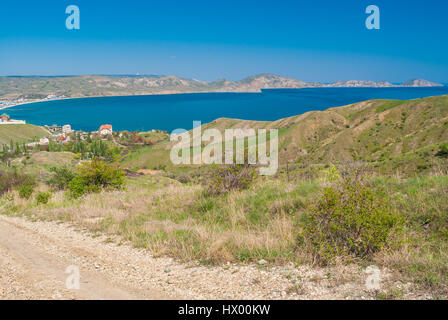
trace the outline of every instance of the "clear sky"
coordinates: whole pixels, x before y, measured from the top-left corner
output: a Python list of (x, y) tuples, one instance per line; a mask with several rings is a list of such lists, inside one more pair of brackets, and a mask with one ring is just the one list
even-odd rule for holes
[[(156, 0), (54, 0), (0, 1), (0, 75), (135, 74), (169, 74), (209, 81), (224, 78), (235, 80), (259, 73), (273, 73), (303, 80), (325, 82), (354, 79), (400, 82), (413, 78), (421, 78), (448, 83), (448, 0), (267, 0)], [(366, 7), (373, 4), (380, 8), (381, 30), (369, 30), (365, 27)], [(73, 4), (80, 8), (80, 30), (66, 30), (66, 7)]]

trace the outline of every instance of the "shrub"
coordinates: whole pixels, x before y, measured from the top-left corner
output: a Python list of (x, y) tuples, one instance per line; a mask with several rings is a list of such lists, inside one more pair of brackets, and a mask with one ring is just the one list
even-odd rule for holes
[(94, 186), (88, 186), (83, 179), (79, 177), (76, 177), (70, 181), (68, 185), (69, 195), (74, 198), (78, 198), (87, 193), (92, 192), (99, 192), (99, 190), (95, 189), (95, 191), (92, 187)]
[(440, 149), (437, 153), (436, 155), (440, 157), (447, 158), (448, 158), (448, 143), (445, 143), (441, 145)]
[(53, 174), (47, 182), (47, 184), (54, 188), (58, 190), (62, 190), (67, 189), (70, 182), (75, 176), (75, 172), (70, 168), (66, 166), (62, 167), (52, 167), (50, 170)]
[(30, 176), (23, 173), (18, 172), (15, 168), (14, 170), (4, 171), (0, 171), (0, 196), (9, 191), (13, 190), (13, 189), (23, 185), (29, 185), (33, 186), (35, 182), (34, 183), (34, 179)]
[(192, 181), (193, 180), (190, 175), (186, 174), (180, 174), (179, 176), (175, 177), (176, 180), (184, 184), (186, 184)]
[(29, 184), (23, 184), (25, 185), (21, 185), (18, 190), (19, 191), (19, 195), (21, 198), (28, 199), (30, 198), (34, 191), (34, 189), (33, 185)]
[(211, 173), (209, 177), (206, 182), (206, 190), (211, 194), (217, 195), (222, 194), (228, 192), (232, 190), (240, 190), (249, 188), (251, 184), (255, 181), (256, 177), (256, 172), (254, 167), (247, 164), (234, 164), (230, 165), (212, 168)]
[(38, 204), (47, 204), (49, 200), (51, 197), (51, 193), (49, 192), (38, 192), (36, 196), (36, 200)]
[(123, 170), (120, 169), (99, 160), (95, 160), (83, 163), (78, 169), (77, 175), (69, 182), (68, 187), (72, 196), (76, 198), (88, 193), (97, 192), (104, 190), (121, 189), (125, 183)]
[(312, 211), (305, 216), (304, 231), (300, 239), (309, 245), (318, 260), (327, 263), (337, 255), (348, 255), (360, 258), (367, 258), (384, 247), (395, 243), (394, 235), (399, 235), (403, 221), (399, 216), (391, 212), (387, 199), (376, 194), (373, 189), (360, 181), (344, 179), (339, 186), (325, 188), (322, 196)]

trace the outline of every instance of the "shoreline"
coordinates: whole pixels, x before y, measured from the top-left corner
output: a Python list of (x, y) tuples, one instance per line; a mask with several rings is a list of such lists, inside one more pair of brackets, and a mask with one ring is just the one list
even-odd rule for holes
[[(100, 95), (80, 97), (69, 97), (50, 99), (44, 99), (29, 101), (21, 103), (5, 106), (0, 107), (0, 110), (2, 110), (18, 106), (31, 104), (45, 102), (64, 100), (81, 99), (97, 98), (118, 97), (146, 96), (163, 95), (177, 95), (184, 94), (219, 93), (255, 93), (253, 94), (261, 93), (261, 91), (258, 92), (254, 91), (202, 91), (182, 92), (178, 92), (175, 91), (171, 92), (149, 93), (140, 94), (116, 95)], [(301, 88), (290, 88), (293, 89), (303, 89)]]

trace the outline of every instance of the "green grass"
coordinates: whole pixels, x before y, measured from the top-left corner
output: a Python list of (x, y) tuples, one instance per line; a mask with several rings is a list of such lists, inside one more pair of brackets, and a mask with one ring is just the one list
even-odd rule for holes
[(383, 112), (396, 107), (405, 103), (407, 103), (407, 101), (405, 100), (389, 100), (384, 103), (376, 108), (376, 112), (379, 113)]
[(0, 125), (0, 145), (5, 144), (9, 146), (11, 139), (14, 143), (18, 142), (20, 143), (27, 142), (36, 141), (45, 136), (49, 135), (48, 131), (47, 131), (41, 127), (29, 124), (9, 124), (7, 125)]
[[(22, 157), (11, 161), (11, 166), (23, 171), (24, 172), (33, 176), (39, 176), (42, 180), (46, 180), (50, 174), (50, 170), (52, 167), (67, 166), (75, 166), (79, 161), (73, 153), (67, 152), (50, 152), (42, 151), (33, 154), (27, 157)], [(0, 163), (0, 169), (2, 166)]]

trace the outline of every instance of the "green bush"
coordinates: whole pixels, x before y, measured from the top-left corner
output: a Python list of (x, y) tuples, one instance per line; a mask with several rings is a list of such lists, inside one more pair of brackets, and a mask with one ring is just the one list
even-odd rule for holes
[(257, 175), (254, 167), (247, 164), (232, 164), (234, 165), (229, 165), (217, 167), (213, 167), (210, 175), (206, 182), (206, 189), (208, 193), (216, 195), (221, 194), (228, 192), (232, 190), (240, 190), (249, 188), (251, 184), (255, 181)]
[(36, 200), (38, 204), (47, 204), (51, 197), (51, 193), (49, 192), (38, 192), (36, 196)]
[(76, 175), (74, 171), (70, 168), (66, 166), (62, 167), (54, 167), (50, 169), (50, 170), (53, 174), (47, 182), (47, 184), (55, 189), (60, 190), (62, 190), (67, 189), (70, 182), (75, 176)]
[(34, 191), (34, 186), (30, 184), (23, 184), (25, 185), (21, 185), (18, 190), (19, 191), (19, 195), (21, 198), (28, 199), (30, 198)]
[(83, 178), (77, 176), (70, 181), (68, 186), (69, 194), (70, 196), (74, 198), (78, 198), (87, 193), (94, 192), (98, 192), (100, 191), (99, 187), (91, 186), (89, 186)]
[(386, 246), (395, 244), (400, 234), (403, 221), (398, 215), (393, 213), (386, 198), (377, 194), (372, 188), (361, 182), (348, 179), (341, 181), (339, 186), (325, 188), (322, 196), (310, 213), (306, 214), (303, 234), (299, 239), (309, 245), (318, 260), (327, 264), (336, 256), (352, 256), (360, 258), (368, 258)]
[(124, 185), (125, 181), (124, 177), (125, 175), (122, 170), (104, 162), (99, 160), (94, 160), (90, 162), (85, 162), (78, 168), (76, 176), (68, 183), (68, 188), (72, 197), (77, 198), (87, 193), (93, 193), (100, 192), (103, 190), (121, 189)]
[(448, 143), (445, 143), (441, 145), (440, 149), (437, 153), (437, 156), (445, 158), (448, 158)]

